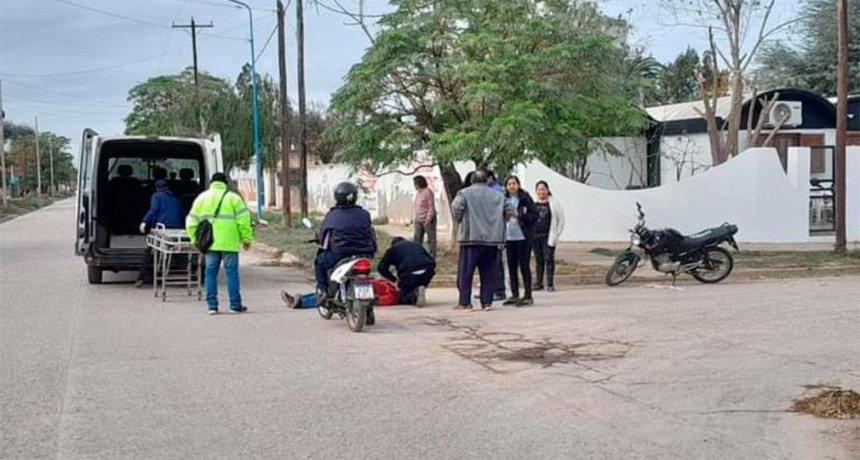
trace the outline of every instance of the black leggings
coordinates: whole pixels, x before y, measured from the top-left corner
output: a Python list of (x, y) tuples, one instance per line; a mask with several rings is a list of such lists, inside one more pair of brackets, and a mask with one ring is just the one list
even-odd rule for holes
[(544, 275), (546, 275), (546, 286), (554, 287), (555, 259), (555, 248), (548, 245), (548, 234), (543, 235), (535, 235), (534, 246), (534, 251), (536, 262), (536, 280), (538, 285), (544, 285)]
[(512, 297), (519, 298), (519, 281), (518, 274), (521, 273), (525, 292), (524, 298), (528, 299), (532, 298), (532, 278), (530, 266), (530, 262), (532, 247), (532, 243), (530, 239), (519, 241), (510, 241), (506, 243), (506, 249), (510, 280)]

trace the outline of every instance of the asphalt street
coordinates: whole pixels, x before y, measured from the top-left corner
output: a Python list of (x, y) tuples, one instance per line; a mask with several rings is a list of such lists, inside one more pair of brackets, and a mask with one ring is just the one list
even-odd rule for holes
[(542, 459), (860, 459), (860, 420), (826, 420), (790, 412), (792, 401), (806, 393), (805, 386), (825, 384), (860, 390), (860, 277), (670, 287), (667, 283), (606, 288), (562, 289), (554, 294), (538, 293), (534, 307), (466, 313), (451, 311), (457, 295), (450, 289), (432, 289), (427, 308), (397, 307), (378, 309), (378, 324), (362, 334), (351, 333), (343, 320), (323, 321), (314, 310), (288, 310), (279, 302), (279, 289), (305, 289), (307, 275), (288, 268), (271, 266), (254, 254), (242, 254), (242, 287), (249, 314), (208, 317), (205, 304), (177, 289), (165, 303), (153, 298), (151, 290), (132, 287), (133, 274), (106, 274), (104, 285), (88, 285), (83, 261), (73, 254), (74, 202), (69, 200), (0, 225), (0, 459), (60, 458), (193, 458)]

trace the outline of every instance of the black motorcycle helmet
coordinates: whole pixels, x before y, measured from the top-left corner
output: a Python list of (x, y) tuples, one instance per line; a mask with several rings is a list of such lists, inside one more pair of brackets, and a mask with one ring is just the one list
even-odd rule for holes
[(341, 206), (353, 205), (356, 203), (358, 195), (358, 188), (353, 184), (349, 182), (341, 182), (336, 187), (334, 191), (334, 196), (336, 203), (336, 205)]

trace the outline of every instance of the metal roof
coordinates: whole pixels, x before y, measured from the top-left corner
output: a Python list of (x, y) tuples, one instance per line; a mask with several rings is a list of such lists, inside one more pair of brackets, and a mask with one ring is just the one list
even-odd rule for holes
[[(694, 119), (701, 119), (704, 117), (696, 111), (704, 112), (704, 103), (700, 100), (696, 101), (646, 108), (646, 110), (650, 117), (659, 122)], [(717, 98), (716, 111), (716, 117), (724, 119), (730, 114), (731, 96)]]

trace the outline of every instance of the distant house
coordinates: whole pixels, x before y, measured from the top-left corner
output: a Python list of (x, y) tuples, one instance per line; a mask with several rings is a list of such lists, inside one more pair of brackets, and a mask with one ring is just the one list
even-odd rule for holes
[[(706, 120), (698, 113), (705, 110), (701, 100), (691, 102), (646, 108), (651, 123), (647, 131), (633, 136), (600, 140), (614, 147), (620, 155), (598, 152), (589, 156), (588, 167), (590, 174), (586, 183), (600, 188), (615, 189), (650, 187), (673, 183), (709, 169), (713, 164)], [(780, 116), (789, 117), (773, 135), (772, 144), (777, 150), (785, 168), (787, 148), (794, 146), (814, 146), (811, 170), (814, 179), (832, 178), (836, 120), (835, 99), (829, 100), (817, 94), (800, 89), (784, 88), (759, 94), (756, 101), (746, 100), (742, 106), (739, 151), (758, 145), (747, 145), (750, 107), (755, 102), (751, 127), (755, 127), (762, 116), (766, 117), (758, 144), (764, 142), (774, 130), (773, 120)], [(849, 145), (860, 145), (860, 94), (849, 97)], [(716, 114), (718, 126), (722, 124), (730, 113), (730, 97), (717, 99)], [(773, 98), (777, 92), (779, 96), (770, 113), (762, 113), (761, 98)]]

